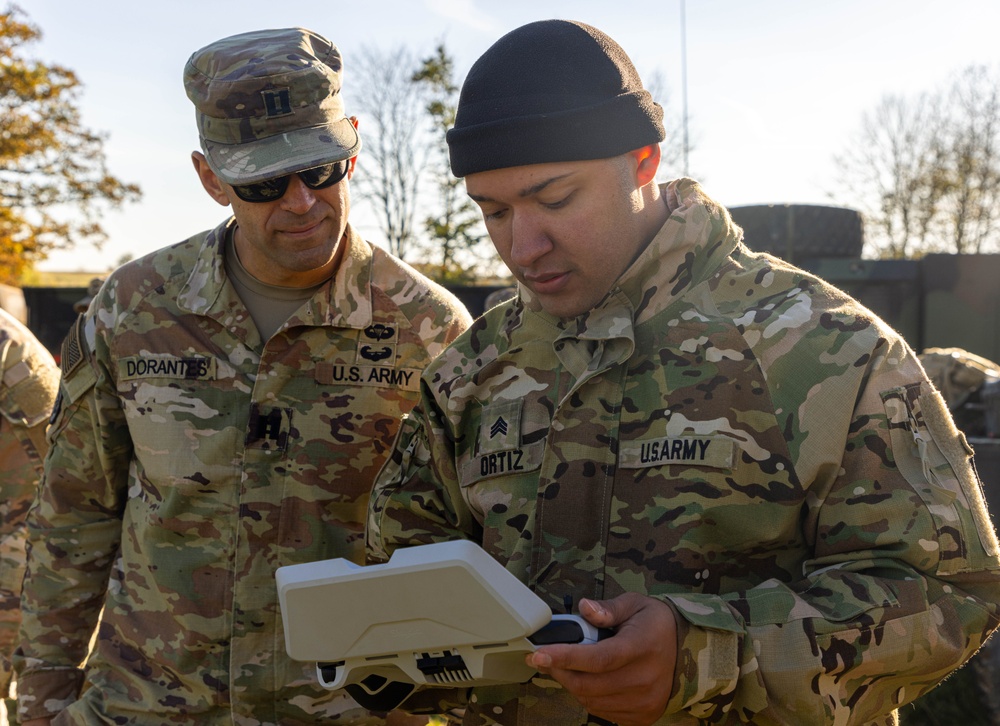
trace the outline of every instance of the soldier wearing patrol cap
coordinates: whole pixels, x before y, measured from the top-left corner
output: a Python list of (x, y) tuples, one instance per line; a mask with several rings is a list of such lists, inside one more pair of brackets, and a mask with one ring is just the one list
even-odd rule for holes
[(926, 692), (973, 654), (999, 622), (1000, 576), (997, 541), (964, 440), (910, 349), (897, 334), (846, 295), (800, 269), (745, 247), (727, 211), (690, 178), (657, 184), (663, 118), (620, 46), (597, 28), (553, 19), (523, 26), (502, 37), (474, 64), (462, 88), (455, 125), (448, 135), (452, 167), (480, 207), (494, 245), (519, 282), (519, 296), (490, 310), (425, 371), (422, 400), (406, 423), (372, 494), (367, 537), (370, 559), (382, 562), (398, 547), (461, 536), (478, 542), (560, 613), (569, 607), (615, 634), (594, 645), (547, 645), (527, 657), (540, 675), (527, 684), (475, 688), (464, 719), (470, 724), (893, 724), (897, 708)]
[(285, 652), (273, 572), (281, 565), (335, 557), (362, 560), (365, 505), (375, 476), (390, 448), (401, 416), (417, 402), (420, 371), (471, 322), (457, 298), (359, 236), (349, 223), (349, 185), (362, 144), (355, 120), (346, 116), (341, 93), (343, 62), (336, 45), (312, 31), (296, 28), (245, 33), (212, 43), (189, 57), (183, 83), (195, 109), (202, 150), (191, 155), (200, 180), (212, 200), (232, 208), (232, 217), (213, 229), (124, 265), (111, 274), (67, 338), (62, 354), (62, 404), (51, 427), (52, 447), (38, 501), (29, 518), (29, 564), (23, 599), (26, 614), (17, 662), (20, 717), (40, 723), (241, 724), (376, 723), (383, 717), (361, 710), (347, 695), (319, 688), (312, 665), (292, 662)]
[(74, 312), (79, 313), (84, 313), (87, 309), (94, 297), (97, 295), (104, 280), (103, 278), (92, 278), (88, 284), (84, 297), (74, 302), (73, 307)]
[(12, 675), (10, 659), (16, 645), (20, 613), (20, 593), (25, 564), (25, 516), (34, 498), (42, 470), (42, 462), (47, 450), (46, 427), (58, 390), (59, 370), (50, 354), (28, 329), (5, 311), (0, 310), (0, 470), (0, 620), (0, 697), (6, 700), (8, 716), (13, 717), (13, 701), (8, 699)]

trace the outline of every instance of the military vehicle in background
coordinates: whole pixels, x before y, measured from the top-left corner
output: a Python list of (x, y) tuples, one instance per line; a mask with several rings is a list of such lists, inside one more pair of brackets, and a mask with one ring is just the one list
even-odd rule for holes
[(77, 317), (79, 309), (78, 304), (92, 294), (93, 283), (87, 287), (26, 286), (22, 290), (27, 309), (26, 325), (59, 362), (62, 342)]
[(22, 290), (19, 288), (4, 284), (0, 284), (0, 309), (2, 309), (23, 324), (27, 325), (27, 305)]

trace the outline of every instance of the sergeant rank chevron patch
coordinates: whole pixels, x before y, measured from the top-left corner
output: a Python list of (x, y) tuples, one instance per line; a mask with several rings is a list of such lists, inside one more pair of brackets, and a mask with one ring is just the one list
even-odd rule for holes
[(508, 425), (505, 419), (500, 415), (491, 426), (490, 431), (490, 438), (493, 438), (499, 434), (505, 436), (508, 432)]

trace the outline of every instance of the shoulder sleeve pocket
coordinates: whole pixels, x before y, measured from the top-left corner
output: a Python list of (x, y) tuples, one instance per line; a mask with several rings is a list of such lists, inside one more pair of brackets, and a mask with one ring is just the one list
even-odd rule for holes
[(971, 462), (972, 451), (961, 432), (955, 426), (941, 396), (926, 383), (917, 383), (883, 392), (882, 397), (888, 420), (893, 457), (900, 472), (923, 501), (936, 523), (940, 548), (939, 573), (952, 574), (996, 565), (995, 559), (1000, 552), (995, 531), (989, 516), (979, 481)]

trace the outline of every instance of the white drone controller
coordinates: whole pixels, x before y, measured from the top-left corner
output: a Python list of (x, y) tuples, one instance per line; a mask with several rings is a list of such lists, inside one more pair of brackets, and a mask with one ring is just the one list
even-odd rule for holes
[(287, 653), (294, 660), (316, 662), (319, 683), (327, 689), (346, 689), (360, 705), (373, 710), (392, 710), (419, 686), (456, 687), (525, 682), (537, 672), (525, 663), (525, 655), (544, 645), (556, 643), (591, 644), (610, 634), (575, 615), (554, 615), (540, 598), (475, 543), (459, 540), (397, 550), (386, 564), (362, 567), (342, 558), (277, 568), (276, 579)]

